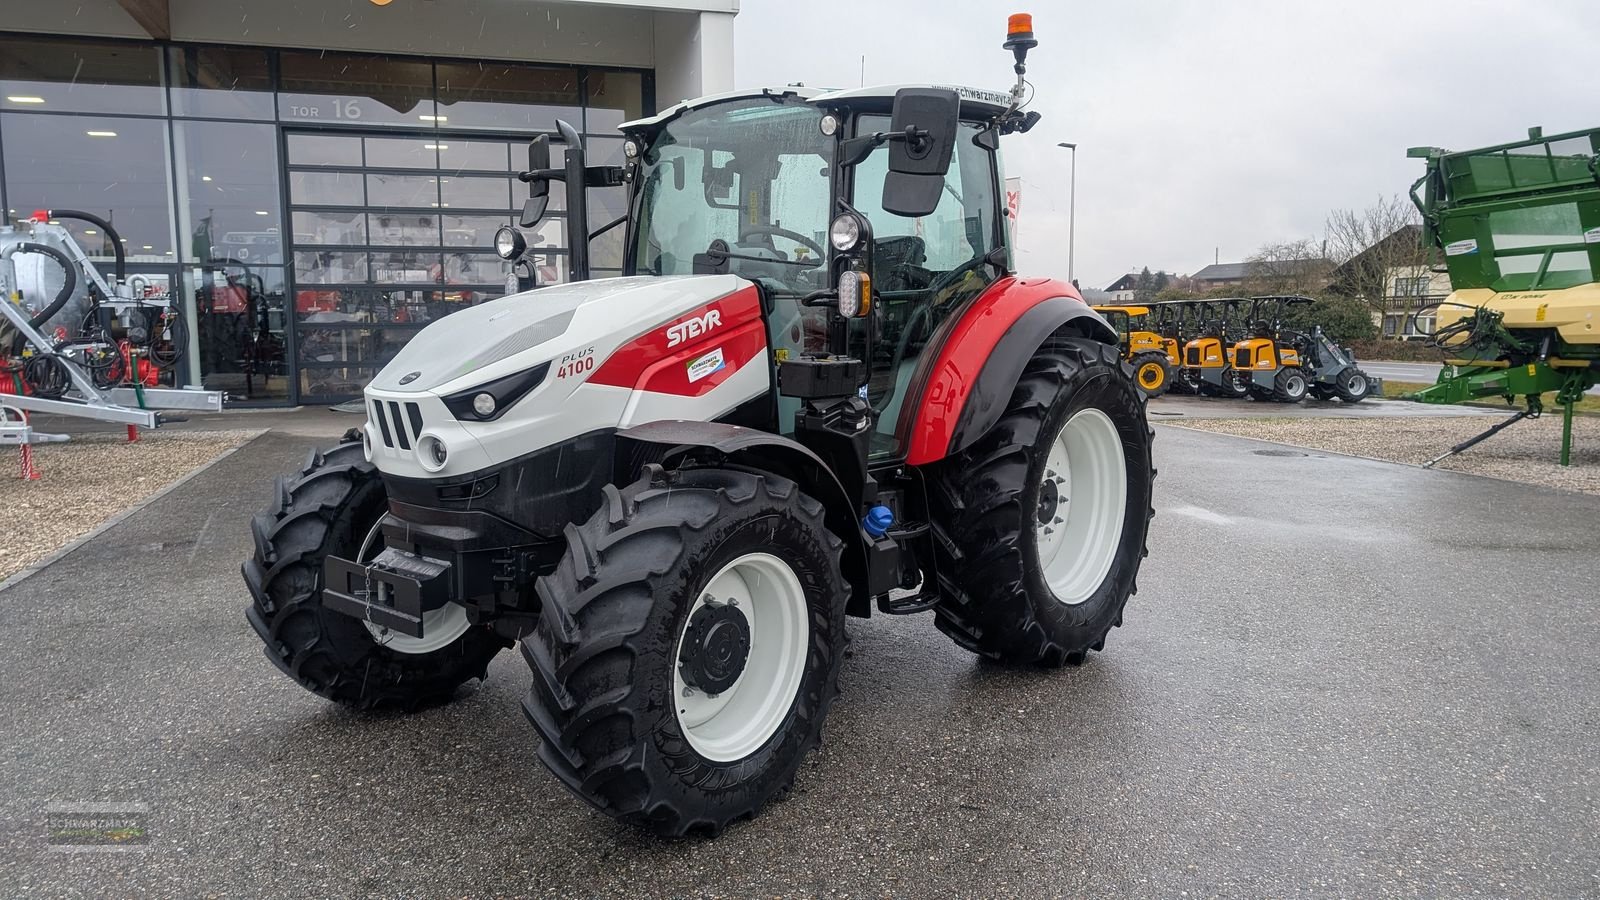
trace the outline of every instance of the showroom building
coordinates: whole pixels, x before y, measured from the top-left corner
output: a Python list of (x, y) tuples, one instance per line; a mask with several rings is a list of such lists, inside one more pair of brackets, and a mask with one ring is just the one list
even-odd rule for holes
[[(504, 293), (508, 268), (491, 250), (493, 232), (511, 219), (526, 193), (514, 174), (526, 166), (526, 141), (565, 118), (582, 132), (592, 162), (621, 161), (616, 125), (685, 98), (732, 88), (734, 0), (594, 0), (556, 3), (525, 0), (76, 0), (70, 3), (11, 4), (0, 30), (0, 204), (10, 222), (40, 209), (81, 209), (111, 220), (127, 251), (129, 278), (144, 295), (169, 295), (182, 310), (187, 350), (177, 381), (229, 391), (238, 406), (322, 403), (350, 398), (411, 336), (433, 318)], [(530, 239), (544, 280), (563, 279), (570, 229), (558, 204)], [(598, 278), (621, 271), (620, 229), (595, 242), (593, 264)], [(591, 192), (590, 230), (622, 213), (621, 189)], [(109, 260), (112, 248), (92, 224), (62, 220), (93, 258)]]

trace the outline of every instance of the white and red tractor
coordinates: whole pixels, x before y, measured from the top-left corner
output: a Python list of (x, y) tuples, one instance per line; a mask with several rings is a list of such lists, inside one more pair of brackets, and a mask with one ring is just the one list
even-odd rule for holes
[[(538, 224), (554, 181), (563, 183), (569, 227), (583, 227), (588, 187), (627, 184), (625, 277), (588, 280), (587, 241), (573, 240), (570, 283), (533, 288), (453, 314), (424, 328), (365, 388), (366, 425), (277, 483), (272, 504), (252, 521), (255, 551), (242, 568), (253, 601), (247, 615), (273, 663), (309, 691), (354, 708), (414, 708), (445, 701), (515, 644), (532, 671), (524, 709), (543, 742), (538, 757), (571, 792), (608, 814), (667, 835), (719, 831), (787, 790), (837, 696), (847, 617), (932, 611), (936, 626), (964, 649), (1004, 663), (1061, 667), (1100, 649), (1134, 591), (1152, 510), (1151, 429), (1112, 328), (1065, 282), (1013, 273), (999, 158), (1001, 136), (1028, 131), (1040, 117), (1020, 109), (1031, 23), (1015, 16), (1008, 36), (1019, 86), (1009, 93), (931, 86), (822, 91), (791, 87), (706, 97), (624, 125), (625, 164), (588, 167), (575, 134), (563, 123), (566, 165), (551, 169), (547, 136), (532, 142), (522, 227)], [(507, 227), (496, 239), (501, 256), (533, 271), (520, 231)]]

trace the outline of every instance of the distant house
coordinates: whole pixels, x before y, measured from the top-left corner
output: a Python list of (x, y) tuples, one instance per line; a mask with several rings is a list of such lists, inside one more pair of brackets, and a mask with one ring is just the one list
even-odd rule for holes
[(1128, 305), (1135, 302), (1137, 283), (1140, 273), (1129, 273), (1121, 277), (1105, 289), (1105, 294), (1110, 298), (1105, 301), (1105, 305)]
[[(1344, 293), (1366, 302), (1373, 307), (1372, 319), (1383, 336), (1411, 340), (1422, 339), (1433, 332), (1436, 310), (1432, 306), (1447, 297), (1451, 290), (1448, 273), (1432, 271), (1434, 267), (1442, 265), (1444, 259), (1436, 247), (1422, 248), (1421, 226), (1412, 224), (1403, 227), (1351, 259), (1332, 272), (1332, 283)], [(1362, 285), (1374, 283), (1379, 276), (1382, 280), (1384, 296), (1374, 301)]]
[(1264, 282), (1269, 290), (1273, 282), (1282, 282), (1303, 284), (1322, 281), (1323, 277), (1334, 268), (1332, 261), (1322, 258), (1267, 260), (1255, 262), (1218, 263), (1206, 266), (1192, 276), (1196, 290), (1202, 293), (1245, 286), (1246, 282)]

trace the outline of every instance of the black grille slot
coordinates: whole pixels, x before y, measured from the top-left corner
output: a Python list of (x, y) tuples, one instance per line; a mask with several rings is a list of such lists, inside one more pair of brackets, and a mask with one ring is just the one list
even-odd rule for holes
[(420, 437), (421, 432), (423, 428), (423, 420), (419, 405), (415, 402), (407, 402), (405, 406), (412, 428), (412, 433)]
[(1249, 368), (1253, 366), (1251, 350), (1248, 348), (1243, 348), (1235, 351), (1235, 368)]
[(385, 446), (391, 448), (395, 447), (393, 441), (383, 410), (381, 401), (372, 401), (373, 416), (380, 430)]
[(411, 446), (401, 414), (399, 404), (389, 400), (388, 405), (391, 416), (395, 426), (395, 431), (400, 449), (410, 451)]
[(1196, 347), (1190, 347), (1186, 349), (1187, 359), (1186, 365), (1196, 367), (1201, 364), (1201, 357), (1200, 348)]

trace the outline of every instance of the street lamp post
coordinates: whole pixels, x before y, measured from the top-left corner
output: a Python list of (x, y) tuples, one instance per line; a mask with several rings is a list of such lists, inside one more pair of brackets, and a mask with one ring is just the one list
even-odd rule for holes
[(1069, 248), (1068, 281), (1076, 286), (1074, 261), (1075, 239), (1075, 189), (1076, 143), (1061, 142), (1057, 145), (1072, 151), (1070, 174), (1069, 203)]

